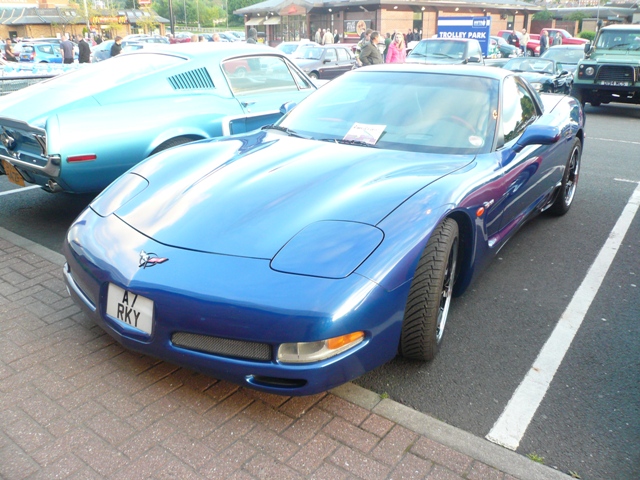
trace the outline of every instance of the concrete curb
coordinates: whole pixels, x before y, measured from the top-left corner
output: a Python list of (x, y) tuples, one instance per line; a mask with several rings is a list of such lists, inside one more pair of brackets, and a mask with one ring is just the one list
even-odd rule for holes
[(351, 383), (332, 389), (331, 393), (345, 400), (367, 409), (410, 430), (506, 473), (523, 480), (567, 480), (571, 477), (555, 469), (533, 461), (521, 455), (419, 412), (390, 399), (382, 399), (378, 394)]
[[(377, 394), (352, 383), (348, 383), (332, 390), (331, 393), (347, 401), (359, 406), (443, 445), (501, 471), (523, 480), (566, 480), (572, 478), (559, 471), (533, 461), (521, 455), (419, 412), (390, 399), (383, 399)], [(66, 263), (63, 255), (0, 227), (0, 238), (26, 250), (62, 267)]]

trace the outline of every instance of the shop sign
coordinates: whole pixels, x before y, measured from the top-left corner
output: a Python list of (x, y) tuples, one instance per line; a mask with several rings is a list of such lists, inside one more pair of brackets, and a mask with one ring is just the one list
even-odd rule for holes
[(361, 34), (371, 27), (371, 20), (344, 20), (344, 37), (357, 40), (360, 39)]

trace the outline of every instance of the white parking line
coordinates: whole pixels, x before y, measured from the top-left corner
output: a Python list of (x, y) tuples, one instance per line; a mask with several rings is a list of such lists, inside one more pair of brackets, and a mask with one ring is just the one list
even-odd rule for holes
[(515, 451), (548, 389), (550, 384), (600, 287), (605, 276), (640, 206), (640, 183), (633, 193), (608, 238), (549, 338), (543, 347), (531, 368), (517, 389), (486, 438), (490, 441)]
[(14, 189), (8, 191), (0, 192), (0, 196), (14, 194), (14, 193), (18, 193), (29, 190), (38, 188), (42, 188), (38, 185), (34, 185), (34, 186), (23, 187)]

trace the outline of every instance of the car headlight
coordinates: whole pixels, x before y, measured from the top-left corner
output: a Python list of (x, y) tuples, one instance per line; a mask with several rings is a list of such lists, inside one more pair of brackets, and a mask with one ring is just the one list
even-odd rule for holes
[(541, 91), (543, 87), (542, 83), (536, 82), (531, 82), (531, 86), (537, 91)]
[(337, 355), (361, 343), (364, 339), (364, 332), (360, 331), (320, 341), (312, 342), (284, 343), (278, 348), (277, 359), (283, 363), (308, 363), (320, 361)]
[(114, 212), (145, 189), (150, 184), (147, 180), (139, 175), (134, 173), (127, 173), (115, 181), (110, 185), (97, 197), (93, 201), (89, 207), (102, 217), (106, 217)]
[(348, 277), (379, 246), (383, 239), (384, 235), (380, 229), (371, 225), (347, 221), (320, 221), (307, 226), (295, 235), (275, 256), (271, 262), (271, 268), (279, 272), (336, 279)]
[(592, 67), (587, 67), (585, 70), (585, 75), (589, 76), (593, 76), (595, 72), (595, 69)]

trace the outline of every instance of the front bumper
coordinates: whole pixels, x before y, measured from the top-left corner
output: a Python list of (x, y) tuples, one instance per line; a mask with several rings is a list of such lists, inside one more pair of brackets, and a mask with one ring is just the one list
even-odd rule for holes
[[(337, 280), (279, 273), (270, 269), (269, 260), (236, 257), (183, 250), (162, 245), (140, 234), (113, 215), (102, 219), (88, 208), (76, 221), (69, 231), (64, 247), (66, 259), (65, 278), (72, 296), (91, 318), (120, 343), (127, 348), (245, 386), (283, 395), (307, 395), (325, 391), (353, 379), (393, 358), (396, 354), (409, 284), (390, 292), (358, 274)], [(277, 361), (276, 353), (280, 343), (311, 342), (343, 335), (355, 331), (365, 331), (365, 341), (334, 357), (314, 363), (287, 364)], [(153, 331), (149, 336), (105, 314), (109, 282), (154, 301)], [(198, 337), (240, 346), (239, 351), (257, 344), (268, 349), (267, 357), (259, 360), (237, 353), (215, 354), (195, 348), (176, 345), (176, 335)], [(139, 268), (140, 250), (170, 259), (152, 268)]]

